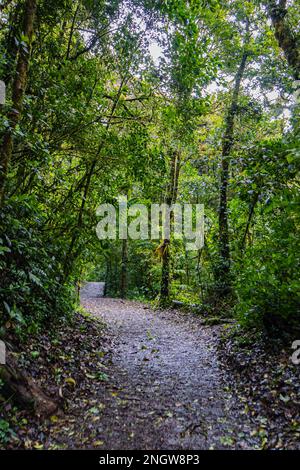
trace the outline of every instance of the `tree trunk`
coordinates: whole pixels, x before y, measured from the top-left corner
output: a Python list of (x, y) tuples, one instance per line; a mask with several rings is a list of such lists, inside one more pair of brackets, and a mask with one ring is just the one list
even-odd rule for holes
[(245, 230), (242, 241), (241, 242), (241, 252), (243, 253), (245, 250), (246, 246), (246, 242), (250, 227), (251, 222), (254, 214), (256, 204), (257, 204), (259, 196), (259, 193), (255, 193), (251, 204), (250, 207), (249, 213), (246, 225)]
[(285, 18), (287, 11), (286, 4), (286, 0), (280, 0), (277, 2), (274, 0), (267, 0), (266, 4), (275, 32), (275, 36), (281, 49), (282, 49), (284, 53), (288, 63), (293, 71), (293, 75), (296, 80), (300, 80), (300, 40), (299, 35), (294, 35), (288, 23)]
[(185, 265), (186, 281), (186, 285), (189, 286), (190, 284), (190, 270), (189, 261), (188, 252), (185, 248), (184, 252), (185, 256)]
[[(169, 300), (170, 268), (170, 238), (165, 238), (160, 246), (158, 250), (161, 254), (162, 266), (161, 280), (160, 297), (160, 304), (163, 308), (169, 304)], [(178, 186), (180, 167), (180, 157), (178, 152), (173, 152), (171, 163), (171, 167), (169, 184), (167, 190), (165, 199), (165, 203), (169, 206), (176, 203), (177, 196), (178, 190)], [(171, 212), (170, 219), (170, 223), (171, 227), (174, 218)]]
[(160, 301), (160, 306), (164, 307), (168, 305), (169, 301), (169, 295), (170, 273), (170, 240), (166, 238), (163, 242), (163, 247), (161, 252), (162, 256), (162, 267), (161, 278)]
[(120, 289), (120, 294), (121, 298), (126, 298), (127, 292), (127, 273), (128, 253), (128, 241), (129, 240), (126, 239), (122, 240), (122, 253), (121, 268)]
[(74, 32), (76, 18), (79, 10), (79, 4), (78, 4), (75, 10), (72, 21), (70, 34), (69, 37), (67, 51), (66, 57), (68, 61), (69, 60), (71, 47), (72, 41), (73, 36)]
[(24, 9), (24, 34), (27, 39), (27, 48), (20, 44), (15, 77), (12, 87), (12, 107), (8, 115), (8, 119), (10, 123), (10, 127), (3, 137), (0, 155), (0, 191), (1, 205), (5, 194), (5, 186), (9, 164), (11, 160), (13, 148), (13, 134), (21, 118), (23, 109), (23, 101), (27, 84), (29, 64), (30, 53), (34, 28), (34, 21), (36, 10), (36, 0), (27, 0)]
[(217, 273), (218, 290), (221, 297), (230, 293), (231, 292), (230, 271), (231, 258), (230, 253), (228, 219), (228, 187), (229, 179), (230, 157), (231, 152), (234, 141), (234, 122), (238, 107), (238, 101), (241, 83), (244, 73), (248, 56), (248, 52), (245, 47), (238, 70), (235, 77), (235, 81), (231, 104), (228, 110), (226, 118), (226, 123), (222, 146), (221, 169), (220, 201), (219, 206), (219, 259)]
[(105, 275), (104, 288), (103, 297), (107, 297), (108, 289), (109, 291), (108, 287), (110, 283), (111, 273), (111, 261), (110, 256), (109, 254), (106, 258), (106, 264)]
[[(9, 30), (5, 39), (5, 52), (7, 63), (6, 69), (1, 77), (5, 84), (7, 89), (9, 88), (12, 79), (14, 74), (16, 57), (18, 53), (18, 49), (16, 41), (16, 38), (18, 35), (22, 21), (21, 17), (22, 13), (22, 8), (23, 6), (21, 2), (19, 2), (13, 6), (9, 14), (8, 23), (10, 25)], [(6, 8), (5, 4), (1, 9)]]
[(35, 382), (21, 371), (20, 370), (18, 365), (15, 360), (12, 352), (8, 352), (6, 360), (6, 364), (0, 367), (0, 378), (4, 381), (4, 385), (2, 388), (2, 392), (5, 396), (18, 404), (24, 408), (30, 409), (32, 411), (39, 417), (47, 417), (57, 412), (59, 408), (59, 404), (51, 398), (47, 396)]

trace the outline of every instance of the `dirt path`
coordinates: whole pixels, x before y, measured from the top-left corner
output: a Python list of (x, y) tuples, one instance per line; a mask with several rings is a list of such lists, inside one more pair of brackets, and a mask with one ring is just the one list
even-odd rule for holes
[(104, 288), (105, 284), (100, 282), (87, 282), (81, 290), (81, 299), (98, 298), (102, 298), (104, 294)]
[[(89, 420), (85, 421), (92, 431), (93, 439), (101, 442), (102, 448), (111, 449), (197, 449), (222, 448), (254, 448), (257, 444), (251, 436), (251, 429), (241, 409), (227, 390), (226, 383), (219, 365), (215, 348), (217, 329), (201, 326), (198, 319), (192, 316), (175, 312), (155, 312), (139, 303), (115, 299), (97, 298), (103, 293), (103, 283), (88, 283), (82, 291), (82, 304), (84, 308), (107, 323), (113, 346), (113, 353), (107, 369), (109, 379), (99, 391), (99, 400), (101, 411), (101, 418), (95, 426)], [(87, 429), (82, 429), (82, 434), (87, 436)]]

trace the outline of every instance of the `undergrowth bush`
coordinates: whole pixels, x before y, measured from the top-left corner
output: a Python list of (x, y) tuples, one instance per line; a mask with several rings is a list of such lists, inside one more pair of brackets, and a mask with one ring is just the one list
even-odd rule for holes
[(281, 197), (273, 200), (268, 219), (262, 217), (256, 230), (257, 242), (249, 248), (241, 263), (236, 266), (237, 274), (236, 288), (238, 296), (238, 301), (235, 307), (235, 313), (242, 326), (261, 328), (272, 334), (280, 333), (284, 328), (287, 332), (299, 328), (300, 312), (300, 282), (299, 278), (300, 258), (300, 240), (297, 231), (299, 224), (299, 217), (297, 209), (297, 198), (285, 198)]
[(19, 197), (11, 200), (0, 213), (1, 234), (0, 239), (0, 265), (1, 279), (0, 292), (1, 326), (2, 330), (10, 330), (21, 336), (38, 331), (48, 320), (67, 315), (72, 311), (72, 298), (74, 289), (71, 283), (62, 283), (62, 246), (44, 231), (44, 218), (34, 197)]

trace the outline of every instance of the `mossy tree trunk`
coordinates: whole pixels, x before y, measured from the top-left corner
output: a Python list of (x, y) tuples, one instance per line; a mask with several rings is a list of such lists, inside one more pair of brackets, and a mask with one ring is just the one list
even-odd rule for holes
[[(23, 21), (24, 41), (19, 45), (18, 56), (14, 80), (12, 86), (12, 106), (8, 114), (8, 120), (10, 125), (3, 137), (0, 152), (0, 198), (2, 204), (5, 194), (5, 187), (10, 161), (11, 163), (13, 148), (13, 135), (16, 128), (22, 117), (23, 104), (28, 78), (29, 64), (32, 41), (34, 30), (34, 23), (37, 5), (35, 0), (26, 0), (24, 7), (24, 17)], [(27, 44), (23, 44), (25, 40)]]
[(244, 50), (241, 59), (235, 78), (231, 102), (225, 120), (225, 131), (223, 136), (221, 162), (220, 192), (219, 213), (219, 255), (218, 266), (216, 271), (218, 295), (221, 297), (228, 295), (231, 291), (231, 284), (230, 273), (231, 259), (229, 237), (228, 210), (228, 194), (230, 163), (230, 157), (234, 141), (234, 127), (235, 119), (238, 109), (238, 102), (241, 84), (244, 74), (249, 54), (247, 46), (248, 40), (248, 22)]
[[(170, 254), (170, 238), (168, 237), (163, 239), (163, 241), (159, 248), (159, 252), (161, 256), (162, 266), (161, 278), (160, 293), (160, 306), (165, 307), (169, 305), (170, 299), (170, 267), (171, 263)], [(170, 177), (168, 187), (166, 192), (165, 203), (170, 207), (176, 203), (178, 190), (178, 185), (180, 169), (180, 156), (179, 152), (174, 151), (171, 158), (170, 169)], [(174, 219), (174, 215), (171, 211), (170, 218), (170, 228), (172, 228), (173, 223)]]

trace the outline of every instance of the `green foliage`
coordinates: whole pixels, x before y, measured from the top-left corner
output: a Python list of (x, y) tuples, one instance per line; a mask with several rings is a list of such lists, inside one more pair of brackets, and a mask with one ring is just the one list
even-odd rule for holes
[(6, 444), (8, 441), (11, 435), (12, 431), (8, 422), (2, 419), (0, 419), (0, 443), (2, 444)]
[(248, 249), (243, 261), (243, 267), (238, 276), (237, 289), (239, 301), (235, 309), (239, 320), (244, 325), (253, 327), (264, 328), (269, 332), (280, 334), (283, 330), (292, 331), (299, 324), (300, 316), (300, 286), (299, 279), (300, 257), (300, 239), (298, 234), (299, 220), (299, 197), (295, 198), (295, 194), (284, 194), (273, 200), (268, 209), (268, 214), (263, 216), (257, 224), (258, 239), (257, 243)]
[[(129, 240), (126, 258), (120, 241), (98, 241), (95, 232), (97, 206), (102, 203), (116, 203), (118, 195), (127, 195), (129, 201), (149, 205), (164, 201), (170, 178), (173, 151), (180, 153), (180, 172), (177, 199), (179, 203), (203, 203), (205, 207), (205, 245), (196, 252), (187, 253), (183, 243), (171, 239), (170, 260), (170, 298), (189, 304), (202, 305), (203, 310), (216, 313), (220, 284), (216, 275), (220, 266), (219, 241), (220, 159), (227, 113), (232, 97), (232, 82), (240, 61), (247, 23), (249, 21), (248, 61), (235, 112), (233, 144), (230, 154), (228, 201), (229, 232), (231, 256), (230, 273), (234, 289), (232, 300), (218, 303), (220, 315), (236, 298), (235, 314), (243, 326), (272, 330), (273, 326), (286, 328), (298, 321), (299, 217), (299, 107), (292, 97), (294, 90), (293, 80), (264, 9), (256, 1), (178, 0), (164, 2), (153, 0), (77, 1), (39, 1), (20, 121), (13, 131), (13, 151), (5, 183), (5, 191), (0, 214), (0, 289), (1, 333), (7, 329), (23, 335), (39, 330), (59, 316), (67, 319), (76, 301), (76, 287), (81, 280), (106, 281), (107, 295), (120, 296), (122, 275), (126, 274), (128, 297), (154, 300), (159, 296), (162, 271), (157, 249), (161, 241)], [(10, 131), (14, 100), (12, 84), (17, 74), (17, 61), (29, 44), (22, 32), (25, 2), (6, 2), (0, 13), (0, 74), (7, 82), (7, 101), (0, 114), (0, 146)], [(290, 5), (287, 14), (289, 24), (294, 32), (299, 14), (295, 5)], [(162, 53), (155, 63), (149, 52), (149, 45), (160, 46)]]
[(0, 291), (1, 326), (6, 325), (7, 329), (12, 329), (18, 334), (34, 332), (48, 321), (52, 321), (59, 317), (68, 315), (73, 307), (70, 298), (72, 298), (72, 288), (69, 284), (61, 285), (62, 276), (60, 247), (50, 241), (47, 233), (43, 233), (43, 214), (39, 211), (37, 200), (33, 197), (14, 197), (0, 214), (2, 230), (0, 266), (2, 275)]

